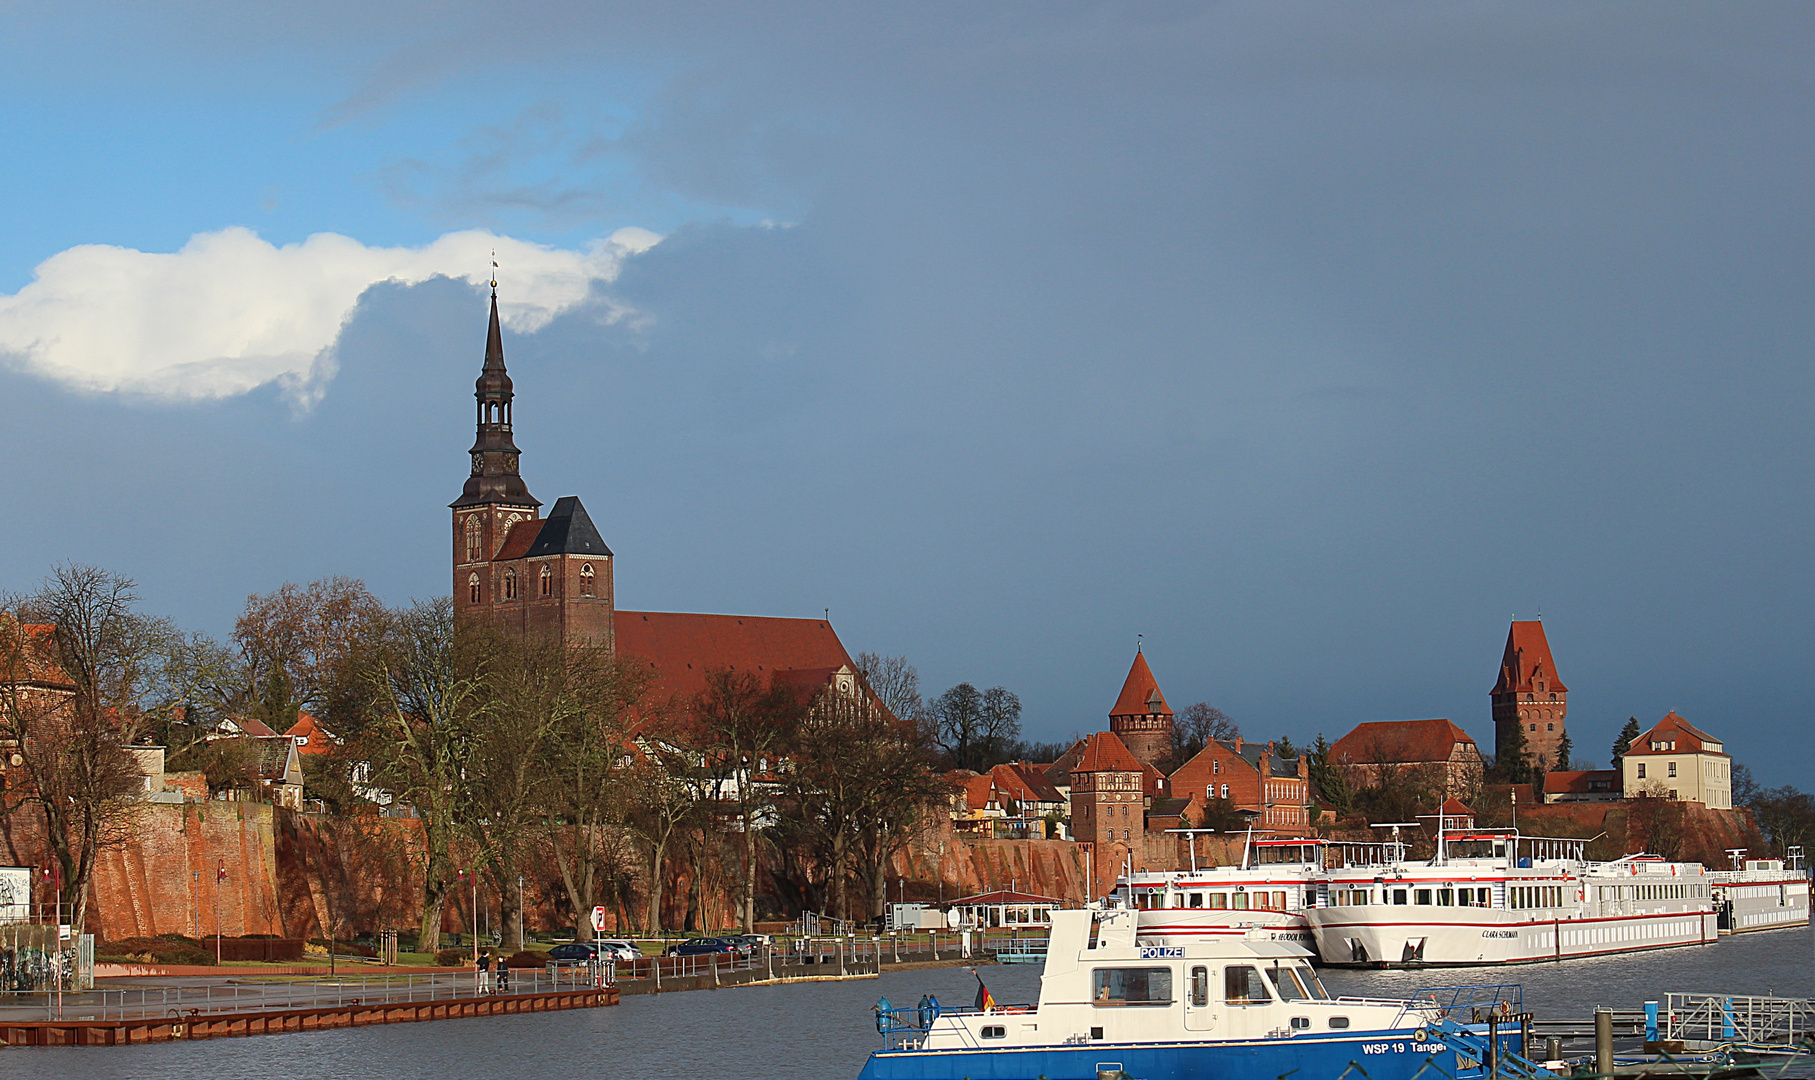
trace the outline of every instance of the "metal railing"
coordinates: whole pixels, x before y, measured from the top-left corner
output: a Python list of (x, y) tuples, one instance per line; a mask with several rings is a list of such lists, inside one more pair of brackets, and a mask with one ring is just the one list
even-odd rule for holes
[(1731, 1045), (1785, 1048), (1815, 1044), (1815, 1001), (1801, 998), (1683, 993), (1667, 993), (1662, 1028), (1665, 1039), (1704, 1046)]
[[(354, 1005), (397, 1004), (596, 989), (609, 984), (608, 971), (584, 965), (562, 969), (512, 969), (508, 980), (500, 980), (496, 973), (465, 972), (424, 975), (365, 975), (330, 978), (296, 978), (246, 979), (225, 983), (90, 991), (65, 994), (59, 1016), (51, 1006), (45, 1006), (51, 1020), (123, 1020), (330, 1008)], [(0, 997), (0, 1015), (21, 1010), (7, 1009), (4, 995)]]

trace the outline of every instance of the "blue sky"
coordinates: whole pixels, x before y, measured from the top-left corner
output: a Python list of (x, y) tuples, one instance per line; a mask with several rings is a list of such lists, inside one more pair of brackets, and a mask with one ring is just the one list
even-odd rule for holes
[(1099, 727), (1139, 634), (1173, 704), (1212, 700), (1256, 735), (1333, 736), (1366, 719), (1449, 715), (1491, 747), (1487, 697), (1510, 616), (1545, 615), (1581, 748), (1600, 760), (1623, 718), (1676, 711), (1719, 735), (1769, 783), (1804, 782), (1815, 752), (1796, 719), (1810, 698), (1811, 254), (1811, 18), (1805, 6), (1387, 6), (1100, 4), (345, 5), (234, 15), (199, 6), (63, 6), (24, 14), (4, 49), (9, 198), (0, 207), (0, 385), (21, 467), (6, 472), (13, 513), (0, 517), (0, 588), (27, 588), (60, 558), (102, 563), (138, 578), (153, 609), (222, 634), (249, 593), (333, 573), (357, 575), (393, 602), (446, 590), (446, 508), (463, 476), (490, 248), (499, 247), (526, 478), (543, 501), (578, 493), (616, 551), (624, 606), (810, 616), (828, 607), (850, 647), (909, 655), (935, 690), (962, 679), (1019, 691), (1030, 736), (1056, 738)]

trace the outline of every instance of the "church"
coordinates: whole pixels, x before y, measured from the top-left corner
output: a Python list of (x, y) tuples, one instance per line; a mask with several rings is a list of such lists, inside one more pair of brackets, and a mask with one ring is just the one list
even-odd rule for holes
[(714, 671), (752, 672), (767, 686), (779, 683), (811, 691), (827, 685), (847, 694), (857, 686), (855, 665), (827, 620), (619, 610), (615, 604), (614, 556), (577, 495), (560, 497), (546, 516), (523, 480), (512, 420), (514, 390), (506, 367), (494, 282), (484, 360), (476, 385), (476, 439), (470, 451), (470, 472), (460, 497), (452, 503), (453, 595), (457, 619), (486, 621), (518, 635), (547, 635), (567, 645), (598, 645), (647, 667), (651, 677), (649, 704), (690, 702), (705, 689), (707, 675)]

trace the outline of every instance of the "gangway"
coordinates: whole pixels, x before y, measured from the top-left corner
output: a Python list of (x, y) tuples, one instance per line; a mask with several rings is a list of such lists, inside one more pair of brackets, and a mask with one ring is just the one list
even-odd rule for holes
[(1706, 1050), (1733, 1046), (1753, 1052), (1800, 1053), (1815, 1051), (1815, 999), (1695, 993), (1668, 993), (1666, 997), (1661, 1026), (1663, 1039), (1682, 1043), (1685, 1049)]

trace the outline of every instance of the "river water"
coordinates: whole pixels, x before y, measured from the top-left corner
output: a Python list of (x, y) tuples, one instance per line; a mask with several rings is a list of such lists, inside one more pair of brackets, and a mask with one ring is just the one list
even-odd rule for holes
[[(962, 968), (887, 973), (876, 979), (626, 997), (618, 1007), (523, 1016), (370, 1027), (328, 1032), (122, 1048), (19, 1048), (0, 1051), (0, 1077), (39, 1080), (277, 1080), (729, 1080), (852, 1080), (879, 1041), (869, 1008), (881, 994), (908, 1005), (929, 991), (947, 1003), (970, 1004), (977, 981)], [(1585, 1018), (1596, 1004), (1631, 1010), (1670, 991), (1815, 997), (1814, 944), (1807, 928), (1747, 934), (1712, 945), (1513, 968), (1394, 972), (1325, 971), (1325, 981), (1333, 993), (1403, 996), (1422, 986), (1510, 982), (1523, 984), (1526, 1007), (1544, 1018)], [(1037, 997), (1038, 965), (981, 968), (992, 993), (1000, 1003), (1031, 1002)]]

